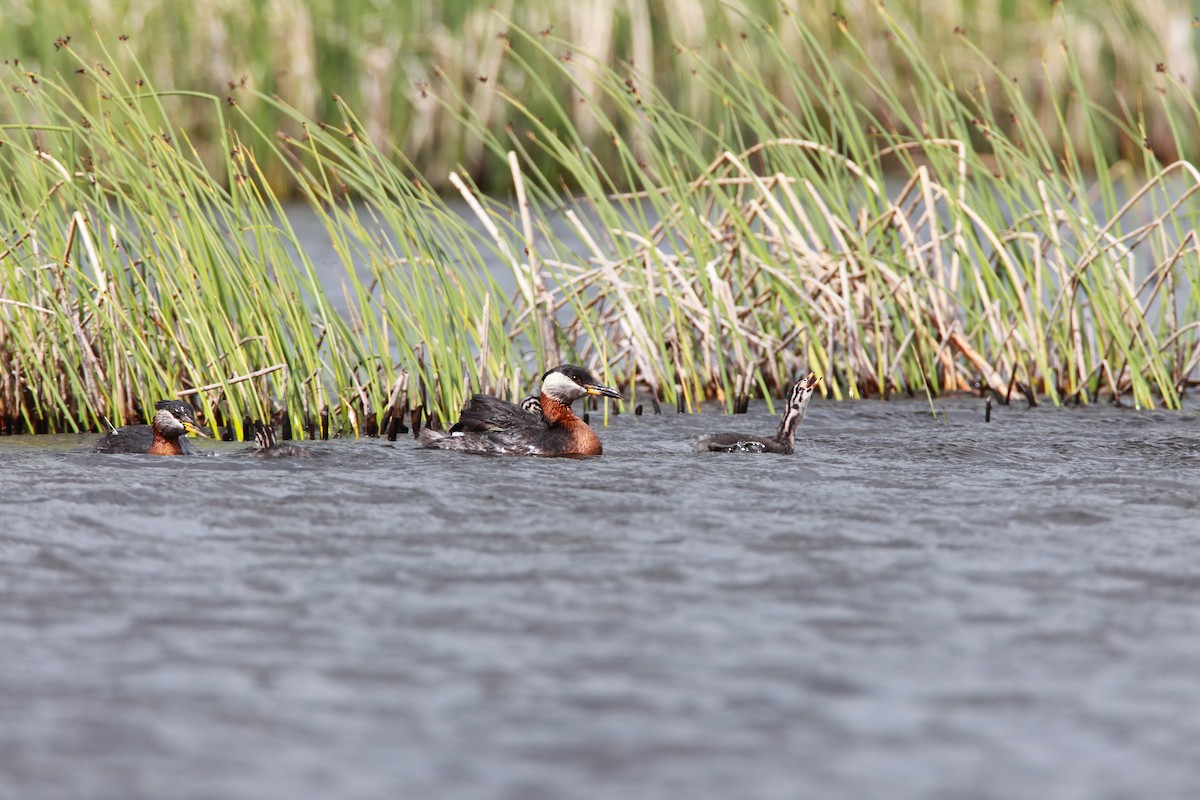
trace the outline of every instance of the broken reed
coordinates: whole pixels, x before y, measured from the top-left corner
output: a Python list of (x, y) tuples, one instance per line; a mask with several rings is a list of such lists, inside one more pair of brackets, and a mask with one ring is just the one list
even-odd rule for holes
[[(1137, 162), (1111, 160), (1107, 141), (1133, 142), (1143, 119), (1115, 117), (1090, 103), (1087, 84), (1073, 66), (1071, 110), (1057, 106), (1059, 128), (1043, 128), (1020, 83), (1003, 80), (996, 95), (989, 61), (978, 52), (976, 85), (952, 84), (882, 9), (870, 23), (890, 28), (889, 60), (913, 75), (913, 91), (904, 93), (841, 19), (816, 32), (792, 16), (780, 30), (758, 21), (715, 59), (681, 49), (678, 66), (723, 113), (711, 127), (680, 111), (640, 72), (610, 69), (550, 35), (509, 27), (510, 61), (523, 77), (521, 91), (493, 82), (489, 88), (514, 117), (512, 136), (496, 135), (448, 81), (427, 89), (511, 178), (512, 203), (491, 202), (461, 173), (449, 179), (481, 230), (447, 208), (415, 166), (377, 148), (349, 104), (338, 102), (338, 116), (319, 124), (278, 98), (240, 88), (228, 100), (199, 92), (157, 92), (128, 49), (129, 72), (102, 45), (99, 65), (65, 44), (63, 56), (91, 82), (86, 98), (60, 78), (12, 70), (2, 90), (19, 121), (1, 129), (0, 250), (0, 416), (28, 429), (76, 429), (132, 420), (165, 395), (192, 397), (212, 422), (282, 414), (288, 428), (366, 433), (387, 430), (404, 407), (421, 406), (449, 418), (470, 390), (519, 396), (546, 366), (566, 359), (587, 364), (607, 382), (640, 389), (679, 408), (756, 393), (777, 397), (793, 377), (811, 366), (835, 397), (940, 392), (983, 385), (997, 396), (1075, 402), (1130, 395), (1137, 404), (1177, 406), (1200, 360), (1197, 314), (1196, 169), (1186, 161), (1165, 165), (1140, 148)], [(341, 314), (324, 290), (264, 175), (282, 169), (316, 212), (345, 268)], [(1163, 71), (1161, 105), (1181, 154), (1200, 117), (1185, 88)], [(180, 105), (210, 120), (226, 156), (216, 175), (206, 168), (172, 113)], [(271, 107), (287, 124), (262, 130), (243, 109), (243, 97)], [(511, 271), (517, 292), (505, 297), (487, 267), (491, 260)], [(601, 133), (601, 153), (572, 121), (582, 112)], [(1053, 145), (1082, 123), (1085, 145)], [(836, 57), (824, 42), (841, 36)]]
[[(1197, 11), (1189, 0), (1110, 0), (1100, 3), (1013, 2), (1006, 0), (892, 0), (886, 4), (897, 26), (873, 12), (874, 0), (814, 4), (800, 0), (591, 0), (585, 4), (540, 0), (441, 3), (352, 0), (241, 0), (235, 3), (182, 4), (158, 0), (41, 0), (0, 9), (0, 53), (39, 73), (55, 69), (56, 44), (67, 34), (83, 40), (93, 26), (108, 43), (126, 34), (146, 73), (161, 87), (181, 87), (224, 97), (240, 84), (283, 99), (308, 119), (333, 119), (340, 113), (334, 92), (360, 113), (363, 133), (383, 148), (394, 141), (441, 192), (451, 190), (445, 176), (462, 164), (488, 188), (506, 183), (505, 166), (485, 157), (481, 141), (453, 120), (467, 108), (494, 132), (520, 117), (493, 92), (496, 84), (513, 86), (526, 77), (503, 37), (509, 29), (547, 31), (567, 44), (556, 55), (581, 49), (605, 66), (633, 63), (679, 112), (710, 130), (723, 124), (724, 103), (691, 77), (689, 62), (671, 57), (675, 43), (713, 60), (719, 47), (756, 34), (761, 21), (793, 45), (792, 20), (798, 18), (826, 53), (847, 53), (846, 41), (829, 15), (836, 8), (854, 29), (856, 43), (896, 87), (923, 80), (889, 42), (894, 26), (908, 32), (952, 74), (973, 74), (979, 65), (955, 31), (987, 36), (997, 72), (982, 76), (991, 95), (1000, 95), (1008, 78), (1045, 87), (1028, 97), (1030, 116), (1048, 129), (1050, 144), (1061, 150), (1063, 135), (1079, 144), (1089, 134), (1073, 103), (1064, 109), (1066, 125), (1058, 127), (1056, 103), (1071, 89), (1073, 68), (1109, 113), (1123, 112), (1107, 86), (1129, 99), (1153, 95), (1158, 78), (1145, 68), (1145, 54), (1152, 53), (1194, 87), (1200, 61), (1189, 28)], [(220, 169), (226, 157), (217, 120), (188, 102), (165, 98), (174, 120), (211, 169)], [(1170, 120), (1159, 102), (1145, 104), (1145, 136), (1164, 160), (1176, 159)], [(620, 165), (603, 150), (604, 132), (586, 108), (566, 104), (565, 120), (613, 169)], [(242, 110), (260, 130), (296, 132), (269, 102), (241, 93)], [(875, 117), (890, 115), (889, 104), (851, 80), (842, 86)], [(453, 85), (462, 102), (449, 108), (425, 98), (427, 84)], [(273, 189), (292, 191), (286, 166), (270, 160), (261, 165)], [(765, 88), (778, 95), (790, 91), (787, 74), (762, 73)], [(556, 113), (547, 97), (527, 97), (530, 112), (544, 116)], [(595, 97), (600, 87), (590, 73), (581, 72), (578, 94)], [(133, 59), (115, 51), (109, 69), (134, 71)], [(100, 107), (83, 82), (75, 84), (80, 98), (93, 112)], [(1108, 153), (1116, 153), (1122, 139), (1109, 131), (1101, 142)], [(1057, 50), (1058, 40), (1066, 41), (1077, 57), (1069, 60)], [(557, 81), (559, 97), (574, 92), (566, 81)], [(534, 163), (540, 171), (551, 170), (552, 160)], [(992, 120), (1009, 136), (1007, 119)]]

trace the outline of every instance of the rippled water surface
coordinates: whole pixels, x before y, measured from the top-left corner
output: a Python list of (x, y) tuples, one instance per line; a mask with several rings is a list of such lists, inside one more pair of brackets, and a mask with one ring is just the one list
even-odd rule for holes
[(18, 798), (977, 798), (1159, 798), (1200, 796), (1200, 425), (1193, 413), (999, 408), (987, 425), (978, 399), (941, 402), (936, 420), (925, 403), (836, 403), (814, 400), (798, 457), (691, 454), (694, 435), (732, 427), (771, 432), (775, 423), (758, 402), (748, 416), (618, 416), (599, 431), (608, 454), (595, 460), (508, 459), (416, 450), (411, 439), (307, 442), (312, 459), (264, 460), (245, 457), (245, 445), (204, 443), (205, 458), (177, 459), (89, 454), (94, 436), (0, 438), (0, 648), (0, 796)]

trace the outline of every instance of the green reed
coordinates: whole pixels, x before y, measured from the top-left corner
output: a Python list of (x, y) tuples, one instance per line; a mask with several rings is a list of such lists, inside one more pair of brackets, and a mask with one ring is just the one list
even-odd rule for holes
[[(337, 124), (313, 123), (279, 100), (246, 90), (224, 98), (197, 92), (157, 91), (131, 54), (129, 72), (110, 69), (114, 54), (100, 45), (101, 60), (89, 61), (64, 42), (62, 58), (92, 85), (85, 98), (61, 78), (13, 69), (7, 100), (18, 121), (1, 128), (0, 165), (11, 178), (0, 198), (0, 217), (6, 225), (0, 275), (0, 310), (5, 322), (0, 339), (0, 414), (6, 428), (41, 430), (94, 428), (143, 416), (163, 396), (185, 396), (200, 405), (209, 424), (226, 421), (240, 437), (243, 419), (285, 415), (293, 432), (316, 432), (322, 418), (331, 416), (334, 432), (373, 433), (409, 406), (448, 416), (469, 388), (516, 392), (526, 377), (524, 333), (507, 327), (512, 308), (482, 262), (487, 245), (414, 174), (377, 150), (362, 134), (361, 124), (346, 107)], [(335, 310), (267, 178), (268, 168), (282, 169), (310, 202), (342, 261), (345, 315)], [(209, 115), (226, 157), (220, 171), (209, 170), (173, 117), (182, 101)], [(295, 134), (259, 130), (242, 108), (242, 98), (271, 105), (294, 122)]]
[[(268, 417), (270, 397), (297, 413), (310, 413), (343, 397), (348, 378), (339, 363), (357, 342), (294, 260), (296, 248), (259, 184), (248, 175), (253, 163), (235, 139), (227, 138), (228, 172), (215, 176), (203, 167), (190, 143), (178, 135), (143, 74), (123, 75), (67, 52), (91, 82), (95, 110), (55, 78), (14, 72), (8, 100), (22, 121), (4, 127), (0, 161), (9, 180), (0, 194), (0, 215), (6, 223), (2, 298), (6, 312), (0, 411), (7, 420), (21, 419), (26, 429), (95, 428), (102, 418), (118, 425), (151, 408), (154, 400), (179, 394), (198, 401), (211, 421), (222, 415), (239, 423), (243, 416)], [(225, 114), (217, 97), (170, 93), (196, 104), (223, 126)], [(331, 380), (340, 391), (330, 392), (324, 382)]]

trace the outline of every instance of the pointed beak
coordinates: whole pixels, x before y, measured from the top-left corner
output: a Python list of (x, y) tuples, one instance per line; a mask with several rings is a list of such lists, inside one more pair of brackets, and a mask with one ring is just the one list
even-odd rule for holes
[(182, 424), (185, 430), (188, 434), (205, 438), (211, 438), (209, 434), (192, 422), (187, 420), (183, 420)]
[(597, 383), (584, 387), (588, 395), (595, 395), (608, 397), (616, 399), (623, 399), (621, 394), (613, 388)]

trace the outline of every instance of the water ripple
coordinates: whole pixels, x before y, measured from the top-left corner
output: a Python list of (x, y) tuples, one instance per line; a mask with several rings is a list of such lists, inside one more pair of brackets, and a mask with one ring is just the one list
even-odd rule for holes
[(241, 445), (205, 442), (200, 459), (91, 455), (87, 436), (0, 439), (0, 593), (0, 696), (6, 700), (0, 767), (7, 791), (22, 798), (331, 796), (336, 797), (590, 798), (873, 797), (1187, 797), (1200, 780), (1191, 744), (1200, 733), (1195, 675), (1200, 669), (1200, 577), (1194, 556), (1200, 544), (1200, 428), (1186, 415), (1102, 407), (1073, 410), (997, 406), (986, 424), (981, 400), (938, 402), (936, 417), (925, 402), (814, 403), (794, 457), (691, 454), (693, 438), (722, 428), (770, 432), (776, 422), (757, 404), (747, 416), (619, 416), (600, 432), (607, 454), (599, 460), (504, 459), (419, 451), (410, 440), (304, 442), (313, 458), (254, 460)]

